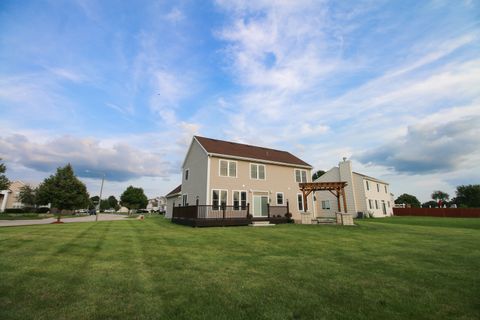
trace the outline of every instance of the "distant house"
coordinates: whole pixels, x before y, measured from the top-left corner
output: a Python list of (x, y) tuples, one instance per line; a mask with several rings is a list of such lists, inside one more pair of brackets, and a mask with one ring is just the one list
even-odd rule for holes
[[(276, 206), (285, 207), (289, 203), (289, 210), (295, 220), (301, 220), (300, 214), (305, 208), (304, 198), (299, 188), (299, 183), (311, 181), (312, 166), (288, 152), (279, 150), (195, 136), (191, 143), (182, 166), (182, 184), (166, 195), (167, 201), (167, 212), (166, 217), (172, 217), (173, 204), (177, 206), (205, 205), (217, 210), (223, 207), (231, 207), (231, 215), (248, 207), (249, 213), (255, 218), (265, 218), (271, 214), (270, 209)], [(313, 208), (313, 195), (307, 198), (309, 208)], [(283, 209), (277, 216), (284, 215), (287, 209)]]
[(147, 210), (150, 212), (156, 211), (161, 212), (165, 212), (166, 208), (166, 198), (162, 196), (158, 197), (157, 197), (150, 199), (148, 199), (148, 203), (146, 207), (146, 211)]
[[(369, 176), (352, 171), (351, 161), (345, 159), (339, 163), (338, 167), (334, 167), (314, 181), (317, 182), (344, 181), (348, 183), (345, 188), (347, 207), (347, 212), (352, 214), (355, 218), (360, 213), (365, 215), (369, 213), (376, 217), (383, 217), (393, 215), (393, 196), (390, 191), (389, 183), (380, 180)], [(316, 207), (317, 217), (334, 217), (337, 210), (337, 198), (329, 192), (323, 191), (315, 193), (317, 209)]]
[(22, 208), (25, 206), (19, 199), (20, 192), (22, 188), (27, 184), (21, 181), (14, 181), (10, 183), (9, 189), (0, 191), (0, 212), (4, 212), (6, 208), (7, 209), (16, 208)]

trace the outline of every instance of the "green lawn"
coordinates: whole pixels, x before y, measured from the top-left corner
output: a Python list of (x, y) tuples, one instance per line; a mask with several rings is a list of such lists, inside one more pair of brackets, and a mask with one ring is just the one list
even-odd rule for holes
[(104, 319), (108, 318), (139, 319), (480, 319), (480, 219), (469, 219), (461, 223), (457, 219), (435, 218), (404, 218), (377, 219), (360, 221), (358, 227), (283, 225), (267, 228), (236, 227), (224, 228), (196, 228), (174, 225), (160, 217), (151, 217), (144, 221), (132, 220), (106, 222), (0, 228), (0, 319)]
[(9, 214), (1, 213), (0, 216), (0, 220), (30, 220), (43, 219), (53, 217), (53, 215), (47, 214), (28, 213), (18, 214)]

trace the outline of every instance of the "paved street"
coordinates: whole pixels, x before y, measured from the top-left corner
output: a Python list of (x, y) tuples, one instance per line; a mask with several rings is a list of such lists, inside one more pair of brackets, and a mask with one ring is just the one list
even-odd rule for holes
[[(57, 220), (54, 218), (49, 218), (45, 219), (23, 220), (0, 220), (0, 227), (32, 225), (49, 224)], [(66, 223), (83, 222), (91, 222), (95, 221), (95, 216), (94, 215), (90, 216), (81, 217), (73, 218), (62, 218), (62, 221)], [(121, 220), (126, 219), (126, 216), (121, 215), (107, 214), (99, 214), (98, 221), (106, 221)]]

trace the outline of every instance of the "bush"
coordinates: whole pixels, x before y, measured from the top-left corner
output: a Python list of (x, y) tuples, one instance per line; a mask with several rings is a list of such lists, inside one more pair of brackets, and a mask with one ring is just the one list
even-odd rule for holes
[(24, 209), (20, 208), (7, 208), (6, 210), (5, 208), (5, 213), (13, 213), (18, 214), (25, 213)]
[(48, 213), (50, 210), (50, 208), (46, 207), (40, 207), (36, 209), (35, 212), (38, 213)]

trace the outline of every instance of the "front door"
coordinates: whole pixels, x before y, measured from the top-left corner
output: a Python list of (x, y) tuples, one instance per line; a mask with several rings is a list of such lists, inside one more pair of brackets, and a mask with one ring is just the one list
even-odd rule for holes
[(253, 211), (253, 216), (256, 217), (267, 217), (268, 215), (268, 196), (254, 196), (253, 198), (254, 202)]

